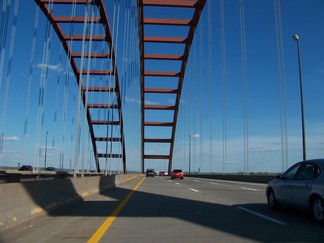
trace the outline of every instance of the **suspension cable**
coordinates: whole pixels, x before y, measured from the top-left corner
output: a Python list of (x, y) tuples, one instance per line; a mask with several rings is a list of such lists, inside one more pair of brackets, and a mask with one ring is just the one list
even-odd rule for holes
[[(91, 58), (93, 33), (94, 17), (94, 5), (90, 6), (91, 10), (91, 14), (90, 33), (90, 37), (88, 49), (88, 58), (86, 80), (86, 92), (82, 91), (82, 93), (84, 97), (84, 104), (85, 108), (84, 112), (83, 127), (82, 146), (82, 151), (81, 170), (81, 175), (83, 178), (84, 174), (84, 170), (85, 150), (85, 144), (87, 131), (87, 122), (88, 108), (87, 110), (88, 96), (85, 94), (88, 94), (90, 76), (91, 64)], [(78, 84), (82, 86), (83, 86), (83, 83)]]
[[(19, 5), (19, 0), (16, 0), (14, 8), (14, 14), (12, 27), (11, 31), (10, 42), (9, 52), (7, 69), (6, 78), (5, 89), (3, 103), (3, 108), (2, 110), (3, 114), (7, 114), (8, 102), (9, 93), (10, 89), (11, 75), (12, 66), (13, 58), (13, 54), (15, 41), (15, 37), (17, 24)], [(2, 118), (0, 129), (0, 154), (2, 153), (4, 144), (3, 145), (5, 131), (6, 119), (5, 115), (3, 115)], [(0, 164), (1, 166), (1, 162), (0, 160)]]
[(199, 139), (200, 145), (200, 152), (199, 167), (198, 167), (200, 170), (201, 164), (200, 166), (201, 161), (205, 161), (204, 158), (204, 153), (203, 151), (204, 145), (203, 146), (204, 131), (204, 88), (205, 84), (203, 80), (204, 80), (204, 74), (203, 70), (204, 64), (204, 58), (203, 31), (203, 26), (202, 22), (199, 22), (200, 27), (199, 36), (200, 47), (199, 50), (200, 58), (199, 73), (200, 73), (199, 77), (200, 83), (199, 81), (200, 87), (199, 86), (200, 93), (200, 97), (199, 101), (200, 113), (200, 141)]
[[(46, 22), (46, 26), (44, 38), (43, 49), (43, 53), (41, 67), (41, 72), (39, 84), (39, 88), (38, 107), (36, 125), (35, 147), (34, 158), (34, 164), (33, 169), (36, 173), (39, 169), (39, 162), (42, 150), (40, 145), (41, 141), (41, 132), (43, 127), (45, 116), (45, 112), (44, 103), (46, 96), (46, 86), (48, 75), (48, 66), (51, 47), (51, 43), (52, 33), (49, 22)], [(49, 8), (52, 8), (52, 3), (53, 2), (49, 1)]]
[(32, 78), (34, 67), (35, 55), (36, 45), (37, 33), (38, 25), (39, 9), (40, 8), (36, 7), (36, 10), (34, 22), (33, 35), (31, 51), (30, 63), (29, 68), (28, 84), (26, 101), (25, 118), (24, 125), (23, 136), (26, 136), (28, 132), (28, 127), (29, 111), (31, 94)]
[(214, 90), (213, 85), (213, 71), (212, 73), (213, 67), (213, 42), (212, 38), (213, 34), (212, 27), (212, 1), (209, 1), (208, 4), (208, 52), (209, 54), (208, 59), (209, 63), (208, 67), (209, 71), (209, 103), (209, 112), (210, 116), (209, 121), (209, 171), (212, 172), (213, 170), (212, 166), (213, 160), (213, 143), (214, 145), (213, 136), (213, 110), (214, 112), (213, 103), (213, 94)]
[(284, 51), (283, 47), (282, 26), (281, 15), (280, 0), (274, 0), (274, 11), (275, 15), (276, 35), (277, 53), (278, 65), (279, 86), (280, 106), (280, 118), (281, 140), (281, 149), (282, 167), (282, 171), (285, 171), (288, 167), (288, 147), (287, 124), (287, 118), (286, 95), (286, 86), (284, 69)]
[[(8, 26), (8, 21), (10, 13), (11, 1), (12, 0), (4, 0), (2, 5), (2, 9), (0, 27), (0, 72), (0, 87), (1, 89), (2, 82), (3, 70), (4, 66), (4, 62), (6, 51), (7, 32)], [(2, 141), (1, 139), (0, 143)]]
[(246, 60), (246, 39), (245, 25), (244, 4), (244, 0), (239, 0), (240, 4), (240, 23), (241, 39), (242, 71), (243, 101), (243, 118), (244, 146), (244, 170), (247, 174), (249, 171), (249, 157), (248, 138), (248, 102), (247, 98), (248, 94), (247, 73)]
[(79, 148), (81, 136), (80, 115), (82, 103), (81, 100), (83, 96), (82, 92), (83, 78), (83, 72), (85, 55), (86, 41), (87, 25), (87, 21), (89, 13), (88, 14), (89, 8), (89, 4), (87, 4), (86, 8), (85, 8), (83, 32), (82, 47), (81, 57), (80, 66), (79, 85), (78, 86), (78, 100), (77, 105), (76, 126), (75, 124), (76, 132), (74, 152), (74, 165), (73, 172), (74, 170), (73, 176), (76, 177), (77, 168), (79, 161)]
[(227, 92), (227, 88), (226, 63), (225, 32), (225, 13), (224, 0), (220, 0), (220, 26), (221, 48), (221, 55), (222, 77), (222, 124), (223, 130), (222, 128), (223, 134), (223, 173), (227, 173), (227, 106), (226, 102)]
[[(61, 142), (60, 161), (60, 167), (63, 171), (64, 166), (65, 156), (64, 143), (65, 145), (65, 133), (66, 127), (68, 102), (70, 79), (70, 67), (69, 62), (70, 64), (72, 56), (70, 52), (68, 52), (66, 60), (66, 65), (65, 69), (66, 71), (65, 75), (64, 90), (63, 104), (62, 111), (63, 109), (62, 124)], [(72, 5), (70, 17), (72, 20), (75, 15), (76, 9), (76, 0), (72, 2)], [(73, 21), (70, 27), (69, 32), (70, 36), (74, 36), (72, 34), (74, 31), (74, 25)], [(70, 47), (72, 51), (73, 45), (73, 40), (70, 41)]]

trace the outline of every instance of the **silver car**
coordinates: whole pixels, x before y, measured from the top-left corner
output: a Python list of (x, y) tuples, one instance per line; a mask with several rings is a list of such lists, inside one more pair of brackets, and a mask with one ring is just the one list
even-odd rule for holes
[(324, 159), (313, 159), (299, 162), (290, 167), (284, 174), (276, 176), (276, 179), (268, 183), (266, 190), (267, 202), (270, 209), (276, 209), (280, 205), (288, 205), (309, 210), (313, 216), (315, 220), (321, 223), (324, 223)]

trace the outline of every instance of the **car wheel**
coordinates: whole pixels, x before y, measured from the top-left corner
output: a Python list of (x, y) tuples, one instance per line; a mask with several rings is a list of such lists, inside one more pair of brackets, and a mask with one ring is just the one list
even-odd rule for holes
[(324, 204), (323, 200), (319, 197), (315, 197), (314, 200), (312, 200), (311, 208), (312, 212), (312, 214), (314, 218), (317, 222), (324, 223)]
[(275, 197), (274, 192), (272, 189), (269, 189), (267, 192), (267, 200), (268, 206), (270, 209), (274, 209), (278, 208), (278, 204)]

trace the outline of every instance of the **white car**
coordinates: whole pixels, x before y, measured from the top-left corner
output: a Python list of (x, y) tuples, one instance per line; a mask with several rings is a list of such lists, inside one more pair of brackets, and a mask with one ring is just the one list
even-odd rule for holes
[(309, 211), (317, 222), (324, 223), (324, 159), (313, 159), (299, 162), (290, 167), (285, 173), (276, 177), (276, 179), (268, 183), (266, 190), (266, 194), (268, 205), (270, 209), (275, 209), (282, 205), (288, 205), (303, 209), (309, 210)]

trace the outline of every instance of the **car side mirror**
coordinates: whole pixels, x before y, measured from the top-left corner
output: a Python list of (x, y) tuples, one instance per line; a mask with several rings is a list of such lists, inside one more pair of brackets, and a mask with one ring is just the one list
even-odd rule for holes
[(278, 179), (284, 179), (284, 178), (282, 174), (278, 174), (278, 176), (277, 174), (275, 178)]

